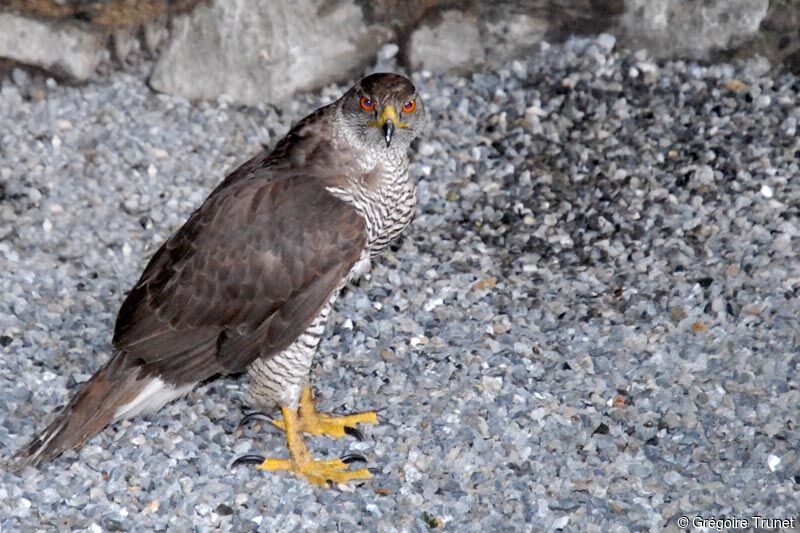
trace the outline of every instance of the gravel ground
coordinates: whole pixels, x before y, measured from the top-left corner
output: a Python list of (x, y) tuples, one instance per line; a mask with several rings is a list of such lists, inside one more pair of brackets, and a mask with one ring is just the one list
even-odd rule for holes
[[(654, 63), (645, 55), (616, 49), (610, 36), (545, 47), (534, 57), (469, 77), (415, 75), (433, 122), (416, 150), (412, 171), (419, 184), (420, 212), (400, 243), (378, 260), (370, 276), (340, 299), (312, 376), (326, 409), (341, 411), (381, 408), (382, 424), (365, 428), (365, 442), (312, 438), (311, 445), (320, 457), (363, 452), (378, 475), (361, 486), (321, 490), (293, 477), (228, 466), (243, 453), (286, 454), (282, 435), (262, 425), (237, 430), (246, 377), (217, 379), (151, 416), (119, 424), (44, 468), (15, 475), (0, 471), (0, 529), (179, 530), (425, 530), (438, 525), (448, 531), (513, 530), (659, 531), (682, 516), (791, 518), (800, 506), (798, 358), (800, 353), (800, 203), (799, 78), (769, 72), (764, 62), (703, 66), (682, 62)], [(175, 230), (225, 173), (280, 137), (294, 120), (341, 93), (338, 86), (278, 107), (238, 108), (224, 101), (195, 104), (150, 92), (142, 81), (147, 64), (102, 76), (83, 88), (38, 81), (18, 71), (2, 84), (0, 95), (0, 397), (3, 401), (0, 442), (6, 457), (28, 440), (58, 405), (108, 357), (112, 323), (120, 302), (159, 243)]]

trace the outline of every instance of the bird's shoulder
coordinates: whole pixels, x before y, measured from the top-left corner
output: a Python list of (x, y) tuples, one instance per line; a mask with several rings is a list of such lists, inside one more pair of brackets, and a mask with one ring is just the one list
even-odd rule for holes
[[(343, 249), (349, 248), (347, 241), (357, 248), (363, 239), (364, 221), (352, 205), (336, 196), (331, 190), (338, 181), (307, 176), (282, 176), (273, 172), (264, 172), (263, 176), (231, 183), (214, 191), (186, 222), (162, 247), (161, 254), (166, 256), (146, 269), (143, 278), (155, 267), (175, 270), (198, 255), (207, 255), (240, 261), (250, 260), (248, 254), (262, 255), (272, 253), (276, 260), (290, 261), (294, 255), (303, 253), (297, 249), (314, 241), (325, 240), (324, 246), (336, 241)], [(208, 262), (200, 260), (193, 267), (208, 267)]]
[(231, 172), (216, 189), (223, 189), (237, 183), (251, 181), (274, 181), (294, 177), (313, 178), (319, 181), (341, 182), (344, 176), (352, 172), (352, 162), (356, 155), (336, 145), (336, 107), (335, 102), (318, 109), (298, 122), (270, 149), (265, 149)]

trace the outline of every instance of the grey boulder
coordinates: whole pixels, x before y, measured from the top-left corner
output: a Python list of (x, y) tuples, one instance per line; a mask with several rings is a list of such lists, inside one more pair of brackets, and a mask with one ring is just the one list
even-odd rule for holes
[(350, 0), (322, 5), (311, 0), (296, 0), (292, 2), (258, 2), (251, 0), (215, 0), (208, 4), (200, 4), (192, 13), (176, 17), (173, 22), (171, 40), (159, 59), (150, 80), (152, 89), (190, 99), (212, 99), (224, 94), (237, 102), (250, 105), (284, 100), (296, 92), (316, 89), (354, 74), (372, 61), (381, 44), (391, 36), (391, 31), (383, 27), (366, 23), (360, 7)]
[(83, 23), (68, 21), (43, 21), (18, 15), (10, 12), (0, 12), (0, 56), (17, 62), (36, 66), (79, 81), (84, 81), (91, 76), (102, 57), (107, 39), (107, 33)]
[(769, 7), (769, 0), (708, 0), (702, 1), (680, 0), (626, 0), (626, 10), (619, 22), (621, 34), (625, 43), (634, 47), (645, 47), (658, 58), (682, 57), (704, 60), (710, 59), (713, 52), (734, 49), (756, 36)]

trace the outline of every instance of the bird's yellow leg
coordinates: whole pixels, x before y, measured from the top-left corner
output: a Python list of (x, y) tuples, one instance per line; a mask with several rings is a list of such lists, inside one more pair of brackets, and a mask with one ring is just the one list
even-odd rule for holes
[[(360, 435), (356, 428), (357, 423), (366, 423), (377, 424), (377, 413), (373, 411), (364, 412), (348, 415), (335, 415), (327, 413), (321, 413), (316, 410), (316, 401), (313, 396), (311, 387), (305, 387), (302, 393), (300, 401), (298, 426), (300, 432), (317, 435), (326, 435), (339, 438), (347, 434)], [(285, 430), (285, 422), (286, 418), (284, 413), (284, 420), (273, 420), (272, 423), (278, 427)]]
[(267, 458), (255, 468), (262, 470), (287, 470), (295, 472), (314, 484), (325, 486), (328, 481), (339, 483), (355, 480), (368, 479), (373, 476), (367, 468), (348, 470), (348, 464), (344, 459), (322, 460), (314, 460), (307, 447), (300, 432), (300, 417), (299, 412), (287, 407), (281, 407), (283, 418), (283, 427), (286, 433), (288, 446), (291, 458), (287, 459), (281, 459)]

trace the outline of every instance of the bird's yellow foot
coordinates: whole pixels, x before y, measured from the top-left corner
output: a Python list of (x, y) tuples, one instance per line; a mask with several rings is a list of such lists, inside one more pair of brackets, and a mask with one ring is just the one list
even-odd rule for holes
[[(329, 482), (338, 483), (368, 479), (373, 476), (367, 468), (362, 468), (349, 471), (350, 457), (330, 460), (311, 460), (305, 464), (297, 465), (293, 459), (279, 459), (267, 458), (255, 467), (260, 470), (289, 470), (301, 475), (314, 484), (324, 486)], [(359, 456), (357, 460), (363, 459)]]
[[(366, 461), (361, 455), (351, 455), (331, 460), (317, 460), (313, 458), (302, 437), (302, 431), (318, 434), (332, 434), (338, 437), (345, 434), (346, 424), (331, 423), (327, 427), (316, 421), (310, 426), (302, 422), (303, 402), (298, 410), (286, 407), (281, 407), (283, 419), (275, 424), (285, 430), (290, 458), (266, 458), (255, 455), (244, 456), (237, 459), (232, 466), (255, 463), (258, 470), (285, 470), (294, 472), (315, 484), (323, 486), (329, 482), (340, 483), (356, 480), (364, 480), (373, 477), (367, 468), (349, 470), (349, 464), (358, 461)], [(303, 393), (306, 408), (310, 405), (314, 413), (310, 420), (321, 415), (315, 411), (310, 391)], [(350, 419), (352, 417), (337, 417), (326, 415), (330, 419)], [(359, 419), (355, 421), (347, 420), (347, 423), (357, 423), (365, 420)], [(328, 433), (334, 427), (338, 428), (338, 433)], [(351, 415), (359, 418), (362, 415)], [(372, 413), (375, 422), (377, 417)]]
[[(361, 433), (356, 427), (357, 424), (362, 423), (378, 424), (377, 413), (373, 411), (364, 412), (348, 415), (337, 415), (326, 413), (321, 413), (316, 410), (316, 400), (313, 396), (311, 387), (305, 387), (301, 396), (298, 412), (299, 418), (298, 422), (300, 431), (307, 434), (324, 435), (340, 438), (347, 434), (360, 440), (364, 439)], [(271, 421), (275, 426), (285, 430), (285, 418)]]

